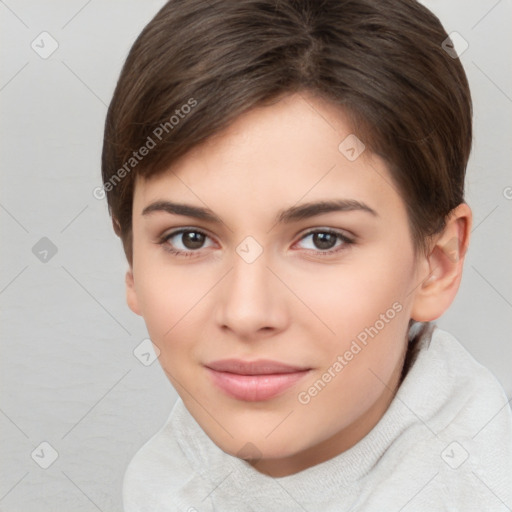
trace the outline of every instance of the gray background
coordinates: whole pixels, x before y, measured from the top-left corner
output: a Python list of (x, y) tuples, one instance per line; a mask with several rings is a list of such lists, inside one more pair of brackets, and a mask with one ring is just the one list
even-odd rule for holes
[[(119, 240), (112, 231), (105, 200), (97, 200), (91, 191), (100, 184), (100, 157), (104, 117), (123, 61), (137, 34), (163, 4), (164, 0), (55, 0), (51, 2), (28, 0), (0, 0), (1, 32), (1, 70), (0, 79), (2, 167), (0, 197), (0, 220), (2, 231), (0, 290), (1, 323), (0, 402), (0, 511), (121, 511), (121, 487), (124, 470), (134, 453), (165, 421), (177, 396), (156, 361), (148, 366), (147, 355), (138, 359), (133, 352), (147, 336), (144, 324), (125, 304), (124, 279), (126, 264)], [(461, 57), (471, 84), (475, 109), (475, 140), (467, 178), (467, 200), (474, 212), (474, 227), (461, 288), (452, 308), (437, 324), (454, 334), (475, 358), (492, 370), (510, 397), (512, 390), (511, 254), (512, 210), (511, 142), (512, 126), (512, 70), (510, 63), (512, 1), (431, 0), (424, 3), (439, 16), (448, 33), (457, 30), (470, 45)], [(30, 46), (34, 39), (40, 52), (51, 49), (52, 40), (38, 35), (47, 30), (59, 48), (45, 60)]]

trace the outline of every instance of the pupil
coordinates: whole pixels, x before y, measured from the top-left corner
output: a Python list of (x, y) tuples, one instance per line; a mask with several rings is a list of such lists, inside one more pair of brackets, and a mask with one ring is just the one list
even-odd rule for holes
[[(331, 248), (335, 246), (336, 238), (334, 234), (328, 233), (316, 233), (313, 235), (315, 244), (319, 249), (326, 250)], [(183, 239), (184, 245), (189, 249), (198, 249), (203, 245), (204, 241), (204, 234), (190, 231), (183, 234), (184, 238)]]
[(315, 233), (313, 241), (318, 248), (325, 250), (334, 247), (336, 240), (335, 234), (327, 233)]
[(190, 231), (183, 233), (183, 241), (185, 246), (189, 249), (197, 249), (201, 247), (204, 242), (204, 234)]

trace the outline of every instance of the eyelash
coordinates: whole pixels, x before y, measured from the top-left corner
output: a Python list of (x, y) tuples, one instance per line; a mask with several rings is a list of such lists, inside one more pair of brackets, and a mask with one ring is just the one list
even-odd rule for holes
[[(181, 234), (189, 232), (198, 233), (210, 238), (206, 233), (199, 229), (191, 228), (183, 228), (167, 234), (161, 237), (158, 242), (166, 251), (175, 256), (182, 257), (195, 257), (199, 253), (201, 249), (184, 251), (175, 249), (169, 246), (168, 241), (175, 236)], [(331, 249), (326, 251), (313, 251), (315, 255), (328, 256), (335, 254), (347, 249), (351, 245), (355, 243), (354, 240), (339, 232), (331, 229), (314, 229), (307, 232), (298, 240), (301, 241), (312, 234), (325, 233), (333, 235), (343, 242), (336, 250)]]

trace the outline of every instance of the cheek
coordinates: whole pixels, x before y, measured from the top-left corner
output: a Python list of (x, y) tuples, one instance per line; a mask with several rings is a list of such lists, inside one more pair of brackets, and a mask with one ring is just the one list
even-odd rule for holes
[[(294, 320), (301, 322), (304, 329), (315, 329), (321, 339), (325, 340), (326, 345), (334, 343), (336, 349), (343, 349), (344, 344), (368, 328), (376, 324), (379, 331), (403, 332), (402, 326), (409, 321), (406, 314), (413, 273), (413, 259), (407, 252), (384, 246), (374, 251), (356, 252), (339, 265), (323, 266), (319, 265), (312, 271), (298, 270), (295, 274), (290, 271), (286, 277), (288, 282), (294, 282), (294, 292), (308, 308), (307, 314), (299, 316)], [(295, 308), (302, 310), (304, 306), (297, 301)], [(405, 314), (397, 314), (400, 309)]]
[[(315, 274), (315, 285), (309, 289), (308, 302), (334, 334), (327, 331), (319, 322), (316, 331), (318, 340), (317, 349), (322, 352), (321, 361), (324, 370), (329, 368), (337, 374), (336, 382), (325, 396), (336, 397), (335, 387), (339, 390), (350, 388), (352, 398), (347, 397), (360, 407), (366, 402), (370, 403), (385, 387), (379, 379), (387, 383), (397, 366), (403, 354), (409, 318), (410, 302), (409, 294), (412, 279), (413, 261), (405, 251), (395, 250), (380, 250), (370, 257), (354, 259), (352, 264), (332, 269), (328, 272)], [(338, 359), (338, 355), (342, 357), (343, 370), (336, 372), (332, 368)]]
[(212, 289), (216, 281), (213, 271), (206, 268), (202, 270), (197, 266), (193, 271), (185, 265), (170, 265), (165, 263), (165, 255), (149, 255), (145, 257), (141, 254), (134, 266), (134, 271), (137, 281), (137, 295), (142, 314), (150, 337), (157, 345), (161, 351), (164, 359), (171, 358), (169, 353), (172, 348), (173, 353), (191, 346), (194, 338), (202, 327), (202, 317), (204, 308), (208, 305), (207, 295)]
[(136, 291), (141, 311), (151, 336), (160, 339), (179, 319), (181, 310), (184, 302), (179, 300), (181, 293), (186, 295), (187, 289), (183, 290), (180, 282), (164, 267), (144, 255), (140, 255), (134, 263), (134, 274), (136, 278)]
[[(330, 282), (332, 292), (328, 298), (317, 291), (315, 307), (323, 311), (322, 319), (335, 331), (335, 335), (328, 335), (321, 325), (317, 330), (318, 369), (313, 379), (301, 388), (303, 399), (310, 401), (303, 411), (312, 417), (321, 418), (326, 432), (333, 434), (342, 426), (347, 426), (367, 411), (385, 393), (393, 375), (397, 372), (405, 347), (405, 335), (409, 321), (408, 308), (405, 302), (408, 291), (405, 279), (397, 273), (382, 272), (382, 268), (366, 267), (366, 274), (354, 275), (354, 267), (344, 275), (340, 271), (340, 278)], [(328, 381), (325, 387), (319, 380)], [(333, 408), (339, 412), (332, 415)]]

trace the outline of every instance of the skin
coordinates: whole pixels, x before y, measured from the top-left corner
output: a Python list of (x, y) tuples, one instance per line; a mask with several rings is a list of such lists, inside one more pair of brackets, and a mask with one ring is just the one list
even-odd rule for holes
[[(260, 472), (274, 476), (290, 475), (336, 456), (362, 439), (383, 416), (399, 386), (409, 320), (435, 320), (450, 306), (459, 286), (471, 225), (471, 210), (464, 202), (453, 213), (444, 232), (434, 239), (427, 254), (415, 254), (404, 203), (383, 161), (366, 150), (352, 163), (337, 148), (352, 131), (339, 108), (305, 92), (284, 97), (270, 106), (253, 109), (239, 117), (229, 128), (186, 154), (167, 171), (148, 180), (137, 178), (133, 206), (133, 261), (126, 275), (127, 301), (131, 309), (144, 318), (152, 341), (160, 350), (159, 361), (189, 411), (210, 438), (224, 451), (235, 456), (249, 441), (256, 449), (252, 465)], [(311, 369), (307, 376), (279, 397), (253, 403), (230, 397), (213, 384), (203, 364), (224, 358), (270, 359)], [(351, 342), (397, 303), (401, 309), (308, 404), (298, 401), (299, 393), (306, 391), (350, 348)], [(361, 210), (325, 213), (288, 224), (275, 223), (277, 211), (312, 201), (343, 198), (363, 202), (377, 212), (377, 216)], [(223, 221), (219, 223), (158, 211), (143, 215), (143, 209), (157, 201), (173, 201), (211, 209)], [(306, 233), (310, 228), (333, 230), (354, 239), (350, 245), (333, 236), (328, 247)], [(250, 235), (264, 252), (250, 264), (235, 250)], [(207, 234), (195, 244), (179, 234), (159, 244), (163, 236), (184, 227)], [(191, 257), (172, 255), (166, 247), (192, 253)]]

